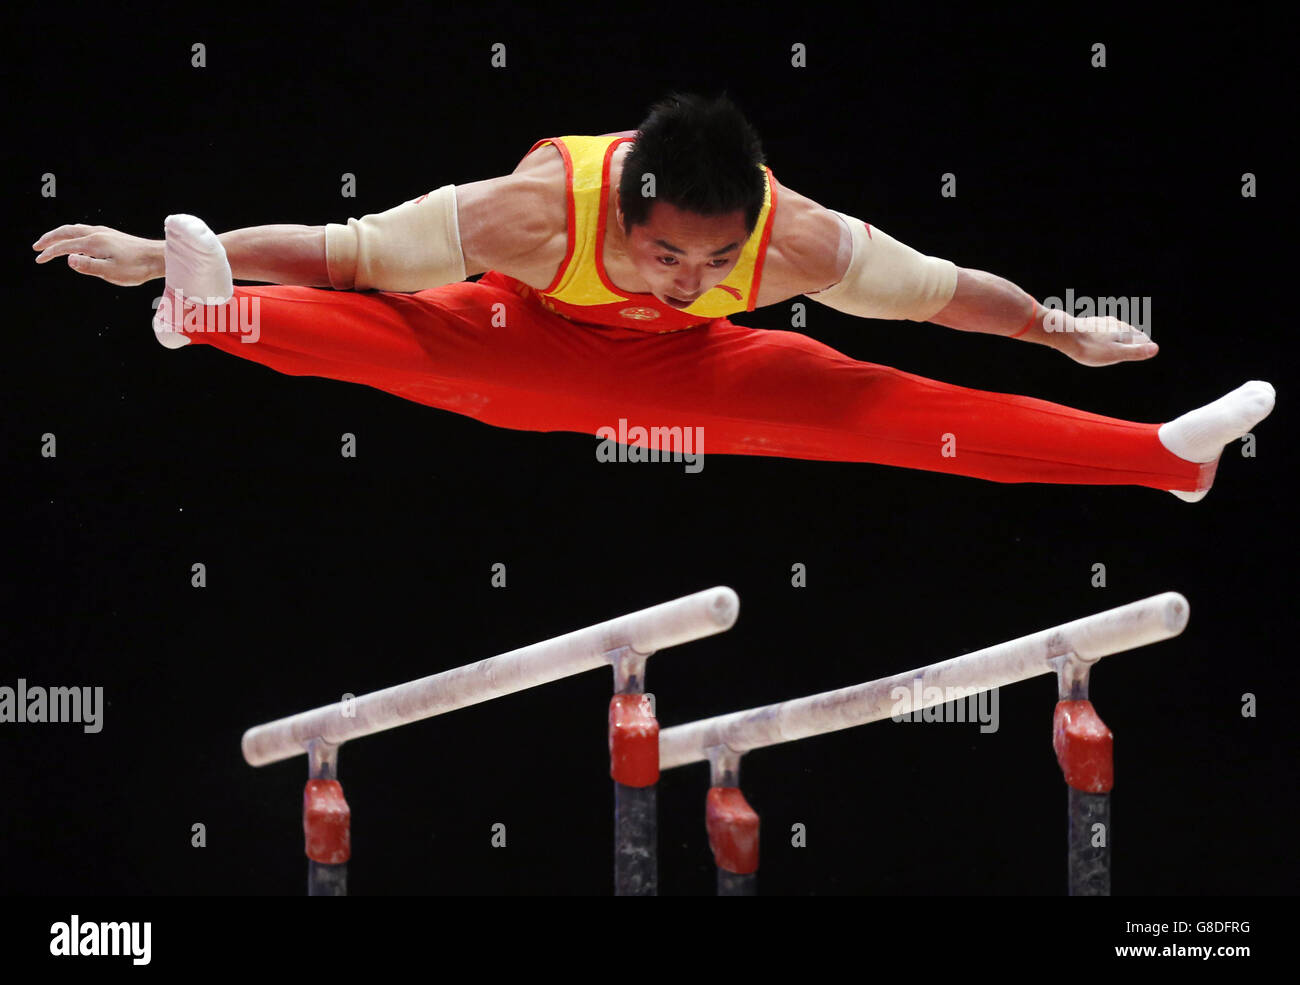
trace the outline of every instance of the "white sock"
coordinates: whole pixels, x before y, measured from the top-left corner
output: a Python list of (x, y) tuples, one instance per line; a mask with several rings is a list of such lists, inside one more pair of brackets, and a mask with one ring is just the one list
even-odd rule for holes
[[(1215, 401), (1164, 424), (1157, 431), (1163, 445), (1174, 454), (1190, 462), (1205, 463), (1216, 461), (1227, 444), (1242, 437), (1271, 412), (1275, 399), (1275, 391), (1272, 385), (1263, 381), (1251, 381)], [(1176, 496), (1188, 502), (1196, 502), (1203, 498), (1208, 490), (1189, 492), (1169, 490)]]
[[(187, 305), (191, 297), (201, 304), (225, 304), (233, 295), (233, 282), (231, 270), (224, 248), (215, 233), (201, 220), (191, 215), (175, 214), (165, 218), (165, 291), (180, 292)], [(168, 348), (178, 348), (190, 343), (190, 339), (180, 332), (173, 331), (171, 321), (173, 310), (172, 298), (168, 295), (159, 306), (155, 315), (153, 325), (158, 341)]]

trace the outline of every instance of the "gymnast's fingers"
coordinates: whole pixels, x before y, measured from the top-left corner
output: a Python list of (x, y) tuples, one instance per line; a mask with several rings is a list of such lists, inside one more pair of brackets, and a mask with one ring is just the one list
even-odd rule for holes
[(75, 253), (98, 255), (102, 256), (105, 243), (97, 234), (92, 233), (78, 238), (66, 238), (55, 241), (49, 245), (35, 258), (35, 262), (40, 264), (56, 257)]
[(111, 261), (78, 254), (71, 254), (68, 259), (68, 266), (80, 273), (96, 276), (109, 280), (107, 275), (111, 266)]
[(37, 239), (32, 245), (33, 249), (42, 250), (50, 245), (72, 237), (82, 237), (105, 228), (101, 226), (94, 226), (83, 224), (65, 224), (47, 232)]
[(1112, 346), (1115, 355), (1122, 361), (1130, 361), (1147, 359), (1156, 356), (1159, 347), (1153, 342), (1147, 340), (1138, 342), (1126, 343), (1117, 343)]

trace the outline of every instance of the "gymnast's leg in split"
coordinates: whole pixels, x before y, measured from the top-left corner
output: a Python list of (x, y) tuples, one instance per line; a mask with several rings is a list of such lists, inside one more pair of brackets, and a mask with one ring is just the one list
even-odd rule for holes
[[(1273, 388), (1254, 381), (1203, 407), (1163, 424), (1122, 421), (1030, 397), (958, 387), (849, 357), (800, 333), (746, 328), (723, 320), (680, 332), (654, 335), (571, 322), (520, 296), (494, 275), (416, 293), (334, 291), (307, 287), (234, 287), (220, 242), (198, 220), (168, 227), (168, 295), (180, 288), (188, 298), (231, 297), (227, 305), (160, 306), (154, 326), (164, 344), (206, 343), (290, 376), (317, 376), (358, 383), (507, 429), (596, 433), (626, 420), (630, 427), (701, 428), (705, 454), (742, 454), (891, 465), (1013, 483), (1128, 484), (1166, 490), (1193, 502), (1209, 490), (1223, 447), (1244, 435), (1273, 408)], [(204, 331), (204, 326), (237, 324), (256, 310), (256, 332)]]

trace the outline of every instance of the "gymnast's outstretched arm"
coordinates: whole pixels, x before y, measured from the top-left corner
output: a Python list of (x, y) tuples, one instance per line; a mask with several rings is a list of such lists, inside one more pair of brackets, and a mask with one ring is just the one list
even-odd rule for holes
[(1058, 309), (1045, 308), (1015, 284), (997, 275), (979, 270), (960, 268), (954, 296), (943, 309), (929, 318), (930, 322), (959, 330), (1003, 335), (1055, 348), (1084, 366), (1100, 366), (1151, 358), (1157, 354), (1158, 346), (1140, 329), (1113, 316), (1076, 317)]
[[(308, 287), (407, 292), (435, 288), (493, 268), (508, 270), (536, 249), (553, 233), (540, 219), (545, 214), (538, 204), (549, 189), (530, 175), (513, 174), (456, 186), (449, 184), (386, 211), (327, 225), (272, 224), (238, 229), (218, 235), (235, 280)], [(45, 233), (33, 245), (38, 265), (65, 254), (72, 269), (119, 286), (136, 286), (165, 276), (165, 240), (148, 240), (105, 226), (68, 224)]]
[(928, 321), (958, 330), (1000, 335), (1049, 346), (1084, 365), (1097, 366), (1150, 358), (1159, 350), (1142, 331), (1113, 317), (1076, 318), (1060, 310), (1046, 309), (1012, 282), (989, 272), (958, 267), (949, 260), (924, 255), (881, 230), (849, 215), (825, 209), (800, 196), (803, 213), (795, 253), (824, 261), (803, 260), (806, 269), (821, 271), (825, 284), (828, 270), (836, 271), (833, 286), (803, 293), (822, 304), (859, 317)]
[[(235, 279), (265, 283), (319, 287), (329, 286), (326, 258), (326, 226), (275, 224), (236, 229), (220, 235)], [(34, 259), (39, 265), (66, 254), (69, 266), (81, 274), (98, 277), (118, 286), (137, 286), (165, 276), (164, 240), (151, 240), (133, 236), (107, 226), (67, 224), (45, 233), (32, 246), (41, 252)]]

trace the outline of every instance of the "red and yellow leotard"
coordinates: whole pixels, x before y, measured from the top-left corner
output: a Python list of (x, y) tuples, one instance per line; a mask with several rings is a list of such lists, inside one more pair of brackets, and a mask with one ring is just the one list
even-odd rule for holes
[(1000, 482), (1130, 484), (1183, 491), (1207, 489), (1217, 465), (1185, 461), (1162, 446), (1158, 425), (1111, 418), (1026, 396), (973, 390), (856, 359), (800, 332), (737, 326), (727, 316), (754, 309), (777, 204), (775, 179), (764, 165), (765, 197), (759, 220), (728, 278), (679, 312), (648, 294), (628, 294), (613, 287), (601, 263), (613, 151), (633, 136), (628, 133), (550, 138), (564, 159), (567, 179), (568, 250), (551, 284), (539, 291), (492, 269), (479, 278), (414, 292), (327, 290), (295, 286), (236, 287), (225, 312), (211, 311), (214, 325), (250, 325), (248, 333), (183, 328), (188, 337), (285, 374), (345, 380), (504, 428), (607, 435), (609, 427), (678, 428), (697, 436), (694, 452), (872, 463), (964, 475)]
[(753, 232), (741, 249), (739, 259), (726, 278), (685, 309), (673, 309), (651, 294), (630, 294), (615, 287), (607, 275), (602, 261), (609, 198), (611, 159), (619, 146), (634, 139), (634, 130), (599, 136), (565, 136), (538, 140), (527, 153), (552, 143), (563, 157), (566, 174), (568, 249), (552, 283), (540, 291), (495, 270), (484, 276), (513, 287), (521, 296), (532, 298), (549, 310), (573, 321), (631, 329), (656, 334), (687, 329), (754, 308), (777, 205), (777, 183), (767, 165), (761, 165), (765, 178), (764, 202)]

